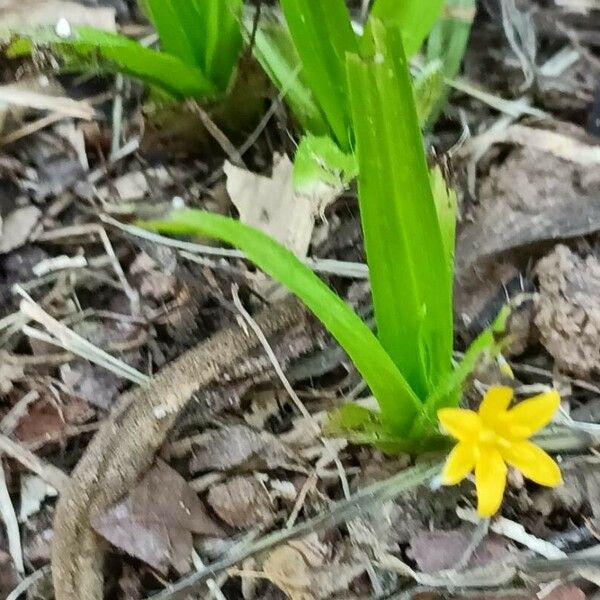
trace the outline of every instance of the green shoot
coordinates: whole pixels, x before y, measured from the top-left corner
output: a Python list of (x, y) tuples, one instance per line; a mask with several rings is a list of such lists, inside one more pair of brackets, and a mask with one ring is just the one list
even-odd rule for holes
[(399, 370), (370, 329), (346, 303), (329, 288), (291, 252), (267, 235), (233, 219), (198, 210), (178, 210), (171, 212), (168, 220), (141, 223), (147, 228), (174, 235), (193, 235), (215, 238), (231, 244), (242, 250), (255, 264), (298, 296), (321, 321), (346, 351), (377, 397), (382, 413), (382, 419), (397, 435), (406, 433), (423, 406)]
[(278, 21), (270, 19), (263, 21), (256, 31), (254, 43), (254, 55), (275, 86), (280, 90), (295, 117), (302, 128), (316, 135), (328, 134), (329, 126), (302, 71), (301, 62), (288, 30), (286, 26)]
[(301, 139), (297, 149), (294, 161), (293, 182), (295, 190), (306, 195), (310, 195), (324, 184), (335, 190), (342, 191), (358, 174), (358, 166), (354, 155), (343, 153), (331, 138), (327, 136), (316, 136), (309, 134)]
[[(475, 12), (476, 4), (475, 0), (446, 0), (444, 15), (436, 22), (427, 40), (426, 57), (428, 61), (442, 61), (442, 71), (446, 80), (452, 80), (458, 75), (467, 45)], [(429, 121), (430, 125), (434, 124), (444, 107), (448, 97), (448, 87), (444, 86), (431, 110)]]
[(348, 57), (348, 74), (359, 167), (359, 200), (378, 334), (383, 345), (419, 397), (424, 400), (450, 369), (453, 338), (451, 301), (452, 283), (429, 178), (407, 64), (398, 27), (385, 28), (381, 22), (373, 20), (370, 30), (373, 36), (373, 54), (365, 59), (355, 54)]
[(352, 131), (345, 68), (345, 57), (348, 52), (358, 52), (358, 42), (352, 28), (344, 0), (330, 0), (325, 3), (312, 0), (282, 0), (281, 5), (295, 46), (303, 66), (303, 74), (327, 120), (334, 138), (342, 150), (347, 152), (351, 149)]
[[(174, 211), (166, 221), (144, 223), (146, 227), (177, 235), (209, 236), (241, 248), (250, 260), (304, 301), (347, 352), (378, 400), (379, 412), (349, 403), (333, 413), (327, 430), (361, 443), (371, 443), (386, 451), (417, 451), (440, 446), (435, 412), (439, 407), (457, 405), (461, 387), (478, 357), (485, 349), (496, 348), (495, 327), (483, 333), (475, 342), (456, 369), (452, 365), (453, 333), (452, 308), (453, 261), (456, 209), (456, 197), (447, 187), (439, 169), (428, 170), (407, 60), (403, 49), (401, 29), (371, 18), (359, 48), (346, 54), (347, 76), (346, 85), (356, 158), (342, 151), (331, 138), (308, 135), (299, 144), (294, 174), (296, 188), (308, 188), (317, 179), (333, 186), (346, 184), (358, 168), (359, 200), (378, 336), (333, 292), (292, 253), (261, 232), (228, 218), (200, 211)], [(326, 57), (313, 59), (314, 70), (325, 69)]]
[(402, 32), (403, 43), (406, 56), (410, 57), (418, 52), (439, 14), (444, 0), (429, 0), (425, 2), (421, 0), (376, 0), (370, 15), (386, 24), (393, 24), (399, 26)]

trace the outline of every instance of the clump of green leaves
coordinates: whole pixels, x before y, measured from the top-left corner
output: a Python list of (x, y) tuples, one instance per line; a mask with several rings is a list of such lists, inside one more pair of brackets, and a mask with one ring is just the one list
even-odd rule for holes
[(157, 30), (161, 47), (160, 51), (154, 50), (124, 36), (87, 27), (74, 27), (69, 37), (60, 36), (52, 27), (7, 32), (16, 38), (8, 49), (9, 55), (19, 55), (31, 52), (37, 46), (50, 47), (62, 58), (67, 68), (80, 70), (123, 73), (136, 77), (175, 98), (192, 98), (203, 100), (224, 94), (232, 82), (243, 41), (240, 21), (243, 0), (142, 0), (145, 11)]
[[(174, 211), (166, 221), (146, 223), (147, 227), (172, 234), (197, 235), (218, 238), (243, 250), (248, 258), (302, 299), (344, 348), (378, 400), (380, 411), (371, 411), (356, 405), (347, 405), (331, 416), (330, 430), (358, 441), (373, 443), (384, 449), (417, 451), (433, 445), (437, 432), (436, 409), (458, 404), (461, 386), (481, 351), (495, 344), (491, 330), (478, 339), (457, 369), (452, 364), (453, 332), (452, 303), (455, 197), (445, 186), (438, 171), (430, 175), (425, 158), (423, 142), (400, 26), (371, 18), (361, 38), (352, 31), (343, 0), (328, 2), (326, 13), (307, 0), (282, 0), (291, 30), (305, 26), (312, 31), (297, 48), (299, 55), (311, 54), (309, 67), (302, 72), (308, 81), (328, 72), (330, 79), (313, 91), (326, 116), (337, 145), (318, 137), (309, 138), (301, 156), (307, 170), (323, 167), (313, 155), (326, 152), (335, 172), (325, 171), (328, 177), (358, 168), (360, 210), (376, 320), (376, 335), (350, 307), (290, 252), (264, 234), (233, 219), (195, 210)], [(329, 34), (331, 46), (312, 44)], [(330, 12), (336, 16), (337, 27), (328, 21)], [(348, 148), (352, 155), (348, 161), (342, 148)], [(301, 4), (308, 12), (293, 13)]]

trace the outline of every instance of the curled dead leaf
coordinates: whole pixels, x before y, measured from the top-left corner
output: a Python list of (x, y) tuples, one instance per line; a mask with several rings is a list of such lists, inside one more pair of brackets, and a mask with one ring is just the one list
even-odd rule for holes
[(224, 535), (223, 531), (209, 516), (201, 501), (182, 476), (165, 463), (158, 461), (132, 491), (129, 496), (103, 513), (92, 515), (91, 522), (95, 530), (114, 545), (131, 555), (137, 557), (158, 570), (165, 573), (170, 565), (183, 574), (189, 569), (192, 549), (192, 533), (220, 537)]

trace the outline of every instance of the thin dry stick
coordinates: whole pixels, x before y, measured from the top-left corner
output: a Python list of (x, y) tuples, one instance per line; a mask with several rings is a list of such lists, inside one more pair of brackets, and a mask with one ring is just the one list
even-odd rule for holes
[(104, 247), (106, 254), (109, 258), (115, 272), (130, 302), (133, 314), (139, 314), (139, 295), (130, 285), (115, 253), (105, 229), (99, 224), (89, 224), (85, 225), (76, 225), (63, 227), (57, 230), (44, 232), (37, 239), (41, 241), (50, 241), (66, 237), (97, 234)]
[(231, 162), (237, 166), (247, 168), (239, 152), (225, 134), (211, 118), (209, 114), (195, 101), (188, 101), (187, 106), (195, 115), (199, 117), (202, 123), (210, 134), (226, 154)]
[[(227, 600), (220, 588), (218, 583), (214, 579), (210, 579), (206, 582), (209, 592), (209, 598), (213, 598), (216, 600)], [(194, 549), (192, 551), (192, 560), (194, 567), (198, 570), (203, 569), (205, 566), (201, 558)]]
[(52, 486), (60, 493), (65, 489), (69, 482), (69, 477), (60, 469), (51, 464), (44, 461), (22, 446), (5, 435), (0, 433), (0, 452), (4, 453), (8, 456), (16, 460)]
[(9, 410), (0, 421), (0, 432), (6, 435), (11, 435), (21, 419), (27, 414), (29, 405), (34, 402), (39, 398), (39, 391), (32, 389), (21, 397)]
[(19, 527), (16, 515), (8, 490), (5, 476), (4, 467), (0, 459), (0, 514), (4, 523), (8, 540), (9, 552), (16, 570), (23, 575), (24, 571), (23, 556), (21, 544)]
[(335, 464), (338, 470), (344, 494), (347, 499), (351, 497), (348, 481), (342, 464), (336, 452), (328, 440), (321, 436), (321, 429), (311, 414), (306, 408), (296, 393), (285, 375), (280, 363), (266, 337), (256, 322), (246, 310), (241, 302), (238, 293), (238, 286), (234, 284), (232, 287), (232, 293), (234, 304), (244, 319), (253, 331), (263, 347), (272, 364), (274, 369), (284, 388), (303, 417), (307, 419), (311, 424), (315, 432), (320, 438), (326, 450)]
[(23, 298), (20, 304), (20, 309), (24, 315), (42, 325), (51, 335), (49, 336), (26, 325), (21, 328), (26, 334), (60, 346), (66, 349), (108, 369), (140, 385), (146, 384), (150, 378), (127, 364), (95, 346), (74, 332), (47, 313), (28, 296), (24, 291), (17, 287), (16, 291)]
[(6, 600), (17, 600), (21, 594), (25, 592), (36, 582), (41, 579), (50, 575), (50, 566), (44, 566), (31, 574), (20, 582), (10, 593), (6, 598)]
[(67, 118), (64, 114), (58, 113), (51, 113), (43, 117), (25, 125), (0, 138), (0, 145), (7, 145), (34, 133), (62, 120)]

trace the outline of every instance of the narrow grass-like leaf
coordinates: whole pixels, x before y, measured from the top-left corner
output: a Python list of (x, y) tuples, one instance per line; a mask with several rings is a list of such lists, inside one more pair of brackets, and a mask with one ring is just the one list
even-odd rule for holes
[[(428, 61), (441, 60), (443, 65), (443, 74), (446, 79), (452, 80), (458, 75), (470, 35), (471, 27), (475, 12), (476, 4), (475, 0), (446, 0), (445, 13), (434, 25), (427, 41), (427, 49), (426, 54)], [(431, 111), (429, 126), (433, 125), (438, 118), (446, 103), (449, 91), (448, 86), (443, 86), (436, 102)]]
[(398, 369), (370, 329), (353, 310), (291, 252), (262, 232), (232, 219), (204, 211), (192, 210), (178, 210), (172, 212), (168, 220), (144, 222), (142, 226), (168, 234), (205, 236), (222, 240), (244, 251), (248, 258), (269, 275), (284, 285), (304, 302), (337, 340), (351, 358), (378, 400), (385, 422), (389, 429), (400, 435), (406, 432), (413, 422), (421, 408), (420, 402)]
[(415, 75), (413, 82), (413, 89), (417, 111), (420, 123), (423, 125), (427, 122), (439, 99), (445, 84), (444, 83), (443, 65), (440, 60), (436, 60), (429, 63)]
[[(176, 0), (143, 0), (143, 5), (148, 17), (155, 27), (160, 39), (161, 50), (177, 57), (187, 64), (199, 66), (193, 42), (190, 36), (194, 30), (199, 28), (200, 15), (196, 12), (194, 2), (189, 0), (180, 1)], [(185, 10), (187, 14), (183, 14)]]
[(435, 202), (448, 270), (451, 278), (453, 277), (454, 267), (455, 237), (457, 214), (457, 198), (456, 191), (449, 186), (445, 179), (441, 168), (436, 165), (430, 171), (430, 179), (433, 197)]
[(187, 63), (196, 65), (221, 91), (225, 91), (229, 84), (242, 46), (241, 17), (242, 0), (144, 0), (144, 4), (149, 15), (158, 32), (163, 50), (177, 56)]
[(397, 24), (401, 29), (406, 56), (410, 57), (418, 52), (440, 12), (444, 0), (376, 0), (371, 12), (371, 15), (387, 24)]
[(263, 20), (256, 33), (253, 50), (254, 55), (273, 83), (284, 95), (285, 101), (303, 129), (317, 135), (322, 135), (329, 132), (328, 123), (319, 107), (302, 71), (302, 65), (290, 35), (289, 31), (285, 25), (274, 20)]
[(35, 46), (47, 46), (65, 58), (68, 67), (70, 61), (100, 72), (121, 72), (136, 77), (165, 91), (177, 98), (191, 97), (207, 99), (216, 93), (216, 88), (203, 74), (200, 70), (185, 63), (175, 56), (147, 48), (124, 36), (87, 27), (74, 28), (72, 37), (66, 39), (57, 35), (52, 27), (43, 27), (9, 32), (20, 37), (13, 41), (7, 52), (10, 57), (32, 52)]
[[(205, 30), (206, 40), (206, 50), (204, 66), (204, 71), (210, 80), (216, 83), (224, 91), (230, 83), (242, 46), (243, 38), (241, 20), (241, 13), (243, 0), (193, 0), (196, 5), (205, 9), (206, 26)], [(185, 0), (178, 0), (178, 2), (185, 2)]]
[(332, 132), (342, 150), (347, 151), (351, 150), (351, 124), (345, 68), (345, 57), (347, 52), (358, 52), (358, 42), (352, 29), (347, 9), (343, 0), (330, 0), (326, 2), (311, 0), (282, 0), (281, 5), (295, 46), (302, 62), (304, 75), (326, 117)]
[(448, 406), (456, 406), (460, 399), (461, 390), (464, 383), (470, 375), (483, 354), (487, 352), (492, 357), (499, 353), (507, 341), (502, 335), (506, 328), (506, 322), (510, 312), (510, 307), (504, 306), (492, 324), (488, 327), (471, 343), (458, 364), (452, 371), (447, 374), (426, 400), (425, 409), (417, 418), (409, 437), (416, 440), (437, 424), (437, 409)]
[(348, 77), (359, 167), (359, 202), (379, 339), (418, 396), (424, 400), (451, 368), (453, 333), (451, 302), (452, 286), (430, 182), (406, 58), (403, 51), (400, 30), (392, 26), (386, 27), (379, 21), (371, 19), (370, 31), (373, 36), (374, 54), (366, 59), (353, 54), (348, 57)]

